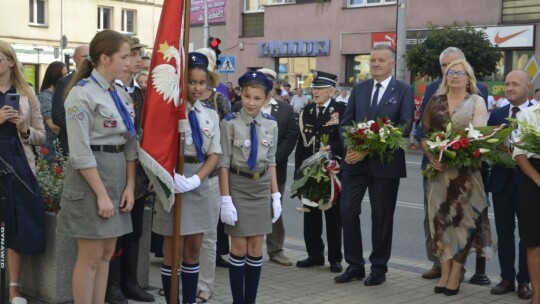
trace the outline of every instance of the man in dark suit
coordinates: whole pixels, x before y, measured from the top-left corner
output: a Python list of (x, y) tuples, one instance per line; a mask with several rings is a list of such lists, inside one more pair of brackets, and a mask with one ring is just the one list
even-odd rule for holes
[[(273, 98), (270, 98), (269, 102), (262, 107), (261, 111), (271, 115), (276, 119), (278, 127), (278, 145), (276, 153), (276, 168), (278, 188), (283, 198), (287, 174), (287, 161), (295, 146), (297, 134), (297, 129), (294, 112), (292, 106), (283, 101), (277, 101)], [(292, 262), (287, 258), (283, 252), (283, 247), (285, 235), (285, 231), (283, 221), (283, 215), (272, 225), (272, 233), (266, 236), (267, 250), (270, 260), (284, 266), (291, 266)], [(268, 79), (272, 80), (276, 84), (277, 75), (273, 70), (266, 68), (257, 70), (266, 75)], [(238, 112), (241, 108), (241, 102), (237, 102), (233, 107), (233, 112)]]
[[(65, 113), (64, 104), (65, 96), (69, 92), (64, 92), (76, 72), (76, 70), (57, 81), (52, 100), (52, 107), (51, 114), (53, 123), (60, 127), (60, 130), (58, 136), (59, 144), (64, 155), (68, 155), (69, 151), (67, 136)], [(89, 49), (88, 45), (82, 45), (75, 48), (73, 56), (73, 60), (77, 69), (83, 61), (83, 60), (87, 58), (89, 54)]]
[[(426, 279), (433, 279), (441, 277), (441, 271), (440, 260), (434, 255), (431, 235), (429, 225), (427, 200), (424, 199), (424, 207), (425, 215), (423, 224), (424, 226), (426, 254), (429, 260), (433, 262), (432, 268), (422, 274), (422, 277)], [(461, 59), (466, 60), (464, 53), (458, 47), (448, 47), (440, 53), (439, 61), (442, 75), (446, 73), (447, 66), (453, 61)], [(421, 122), (426, 105), (436, 92), (441, 84), (442, 79), (438, 79), (428, 85), (424, 94), (420, 109), (419, 120)], [(491, 283), (485, 273), (485, 257), (477, 257), (477, 272), (471, 279), (472, 283), (476, 283), (484, 285)], [(487, 105), (488, 91), (486, 86), (477, 80), (476, 84), (479, 91), (479, 95), (483, 98)], [(419, 123), (416, 129), (415, 138), (419, 143), (423, 135), (421, 133), (421, 123)], [(426, 169), (427, 159), (424, 154), (421, 164), (421, 170)], [(487, 172), (484, 167), (482, 174), (484, 180), (487, 176)], [(425, 185), (426, 178), (424, 176), (423, 180)], [(463, 267), (463, 274), (465, 271)]]
[[(493, 166), (487, 184), (488, 189), (492, 194), (495, 221), (498, 243), (498, 254), (502, 281), (492, 289), (491, 294), (504, 294), (515, 291), (515, 279), (518, 283), (518, 297), (524, 299), (530, 299), (532, 295), (529, 285), (530, 280), (527, 265), (527, 251), (523, 243), (519, 240), (518, 267), (517, 275), (514, 265), (516, 256), (514, 231), (516, 225), (515, 218), (517, 217), (519, 223), (520, 218), (518, 210), (519, 194), (519, 182), (521, 171), (518, 167), (511, 169), (498, 166)], [(528, 93), (531, 87), (529, 76), (524, 70), (514, 70), (507, 75), (505, 81), (505, 96), (510, 104), (493, 111), (488, 121), (488, 125), (499, 125), (508, 122), (507, 117), (519, 118), (519, 112), (533, 105), (528, 99)]]
[[(359, 152), (347, 149), (345, 158), (342, 164), (341, 218), (343, 227), (345, 258), (349, 266), (345, 272), (334, 278), (337, 283), (348, 282), (355, 278), (360, 279), (365, 277), (365, 273), (360, 221), (361, 205), (365, 192), (369, 188), (369, 196), (372, 213), (372, 252), (369, 258), (371, 265), (371, 273), (363, 284), (367, 286), (379, 285), (386, 280), (387, 264), (391, 254), (393, 226), (393, 219), (400, 179), (406, 177), (405, 155), (403, 150), (396, 150), (391, 161), (380, 159), (376, 154), (363, 160)], [(408, 138), (415, 109), (414, 103), (413, 88), (409, 85), (392, 77), (392, 73), (395, 63), (395, 55), (392, 49), (385, 45), (378, 45), (371, 50), (370, 69), (372, 79), (356, 84), (352, 89), (341, 126), (347, 126), (353, 122), (358, 122), (385, 117), (391, 120), (395, 125), (405, 125), (404, 138)]]
[[(337, 76), (326, 72), (316, 71), (316, 78), (312, 81), (311, 86), (313, 92), (314, 102), (304, 108), (299, 114), (299, 126), (300, 132), (296, 146), (295, 159), (295, 169), (296, 175), (303, 161), (317, 153), (320, 149), (331, 152), (340, 159), (343, 155), (343, 147), (340, 140), (340, 125), (345, 109), (345, 104), (337, 101), (332, 98), (337, 82)], [(325, 246), (321, 236), (323, 232), (323, 211), (316, 207), (303, 206), (310, 210), (304, 213), (304, 238), (308, 255), (306, 259), (297, 261), (297, 267), (304, 268), (324, 265), (324, 250)], [(331, 272), (342, 272), (341, 262), (343, 258), (341, 248), (342, 241), (341, 224), (339, 214), (339, 198), (337, 204), (324, 212), (326, 223), (326, 232), (328, 248), (328, 259)], [(330, 139), (325, 147), (321, 140), (321, 136), (326, 134)]]

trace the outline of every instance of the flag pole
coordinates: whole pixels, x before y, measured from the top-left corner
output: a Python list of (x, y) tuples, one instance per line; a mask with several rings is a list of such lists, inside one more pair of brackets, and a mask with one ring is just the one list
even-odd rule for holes
[[(178, 303), (178, 287), (179, 285), (178, 270), (180, 262), (180, 237), (181, 217), (182, 197), (182, 193), (176, 193), (175, 196), (173, 230), (172, 258), (171, 267), (171, 278), (170, 299), (169, 303), (174, 304)], [(183, 29), (180, 36), (184, 38), (180, 40), (183, 44), (183, 49), (185, 53), (183, 57), (187, 59), (189, 51), (190, 9), (191, 0), (184, 0), (183, 21)], [(184, 175), (184, 156), (183, 149), (185, 133), (185, 124), (179, 121), (178, 145), (179, 145), (177, 160), (176, 171), (179, 174)], [(182, 72), (181, 83), (182, 105), (184, 108), (187, 101), (186, 96), (187, 85), (188, 65), (184, 63)]]

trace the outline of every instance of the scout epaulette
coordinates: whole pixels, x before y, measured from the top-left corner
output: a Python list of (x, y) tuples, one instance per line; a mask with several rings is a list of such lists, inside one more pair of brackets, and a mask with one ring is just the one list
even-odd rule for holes
[(236, 116), (237, 118), (239, 113), (237, 112), (232, 112), (228, 114), (223, 118), (227, 121), (229, 121), (236, 118)]
[(89, 80), (87, 79), (82, 79), (78, 81), (76, 85), (79, 86), (83, 86), (87, 84)]
[(202, 105), (213, 110), (215, 110), (214, 106), (206, 103), (201, 103)]
[(274, 117), (270, 114), (264, 113), (265, 112), (261, 113), (263, 117), (267, 118), (268, 119), (276, 121), (276, 118)]

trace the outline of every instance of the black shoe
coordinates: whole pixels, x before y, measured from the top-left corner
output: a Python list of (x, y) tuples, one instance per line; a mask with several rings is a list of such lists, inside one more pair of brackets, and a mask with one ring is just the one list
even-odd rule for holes
[(436, 294), (440, 294), (444, 293), (446, 289), (445, 287), (435, 286), (434, 289), (434, 293)]
[(216, 260), (216, 266), (218, 267), (229, 268), (230, 264), (229, 262), (224, 259), (221, 255), (217, 255)]
[(150, 303), (155, 302), (155, 299), (153, 295), (147, 292), (140, 287), (137, 283), (133, 282), (124, 282), (123, 285), (123, 292), (126, 298), (140, 302), (145, 302)]
[(335, 262), (330, 262), (330, 271), (335, 273), (339, 273), (343, 271), (343, 270), (342, 266), (340, 262), (334, 261)]
[(315, 266), (323, 266), (324, 264), (324, 257), (322, 256), (308, 256), (307, 258), (303, 260), (297, 261), (296, 266), (300, 268), (307, 268)]
[(361, 280), (361, 279), (365, 278), (365, 271), (364, 267), (356, 268), (354, 268), (350, 266), (348, 266), (346, 270), (342, 274), (337, 276), (334, 278), (335, 282), (340, 283), (344, 283), (352, 281), (353, 279), (357, 279)]
[(453, 296), (458, 294), (461, 282), (461, 279), (460, 281), (457, 288), (455, 289), (451, 289), (445, 288), (444, 295), (449, 296)]
[(386, 279), (385, 274), (380, 273), (372, 272), (364, 282), (364, 285), (367, 286), (374, 286), (382, 284)]
[(506, 293), (515, 291), (515, 285), (513, 281), (502, 279), (501, 282), (491, 289), (491, 294), (498, 295), (506, 294)]

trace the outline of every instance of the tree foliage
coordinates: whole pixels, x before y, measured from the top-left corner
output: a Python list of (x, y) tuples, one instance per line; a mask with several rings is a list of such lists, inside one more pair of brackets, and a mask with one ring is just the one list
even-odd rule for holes
[(487, 35), (484, 31), (480, 31), (468, 25), (461, 25), (457, 22), (452, 25), (444, 27), (437, 27), (432, 24), (428, 24), (428, 29), (427, 38), (422, 42), (417, 44), (406, 52), (405, 59), (407, 65), (409, 69), (422, 75), (427, 75), (435, 78), (441, 76), (439, 60), (440, 53), (449, 46), (457, 47), (463, 51), (467, 60), (474, 69), (477, 79), (482, 79), (497, 72), (497, 62), (501, 59), (502, 55), (498, 47), (491, 44)]

